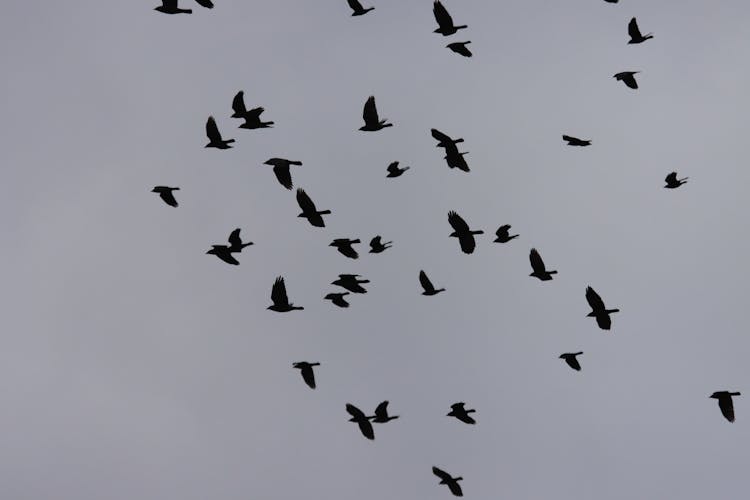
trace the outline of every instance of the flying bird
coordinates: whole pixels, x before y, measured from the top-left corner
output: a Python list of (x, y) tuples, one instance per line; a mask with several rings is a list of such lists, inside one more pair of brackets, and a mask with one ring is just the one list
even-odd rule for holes
[(441, 292), (445, 291), (445, 288), (435, 289), (435, 288), (424, 271), (422, 269), (419, 274), (419, 280), (422, 287), (423, 291), (422, 295), (429, 296), (435, 295)]
[(439, 33), (445, 36), (453, 35), (460, 29), (467, 28), (467, 25), (462, 25), (458, 26), (454, 25), (453, 19), (439, 0), (434, 0), (433, 10), (434, 16), (439, 26), (438, 28), (434, 30), (434, 33)]
[(358, 293), (362, 294), (367, 293), (367, 290), (360, 285), (363, 284), (370, 283), (370, 280), (360, 280), (361, 275), (343, 274), (338, 274), (339, 278), (330, 284), (334, 285), (339, 286), (353, 293)]
[(392, 246), (392, 241), (382, 242), (382, 237), (378, 235), (373, 238), (370, 242), (370, 249), (369, 253), (381, 253)]
[(542, 281), (553, 280), (552, 275), (558, 272), (555, 270), (548, 271), (540, 255), (536, 249), (532, 248), (529, 256), (531, 265), (533, 272), (529, 275), (537, 278)]
[(244, 248), (254, 244), (251, 242), (244, 243), (241, 239), (240, 234), (240, 227), (231, 232), (228, 238), (228, 242), (230, 243), (229, 250), (234, 253), (241, 252)]
[(260, 119), (260, 115), (266, 110), (262, 107), (257, 107), (250, 110), (247, 110), (244, 100), (244, 91), (239, 91), (235, 96), (232, 103), (233, 114), (230, 116), (233, 118), (238, 118), (246, 120), (239, 128), (249, 129), (266, 128), (271, 128), (274, 123), (273, 121), (264, 122)]
[(462, 251), (467, 254), (473, 253), (476, 245), (474, 236), (477, 235), (483, 234), (483, 231), (479, 230), (475, 231), (470, 229), (467, 223), (454, 211), (450, 211), (448, 214), (448, 220), (454, 231), (448, 236), (458, 238), (460, 245)]
[(454, 52), (459, 54), (465, 57), (469, 57), (469, 58), (473, 56), (472, 52), (468, 49), (467, 45), (471, 43), (471, 41), (467, 41), (463, 42), (454, 42), (445, 46)]
[(387, 127), (394, 126), (390, 123), (386, 123), (387, 119), (380, 120), (377, 110), (374, 96), (370, 96), (365, 103), (363, 110), (363, 117), (365, 125), (358, 130), (364, 131), (377, 131)]
[(374, 438), (374, 431), (369, 419), (364, 413), (352, 404), (346, 403), (346, 411), (353, 417), (349, 419), (350, 422), (354, 422), (358, 424), (360, 430), (365, 437), (371, 440), (375, 439)]
[(610, 314), (621, 311), (618, 309), (608, 309), (606, 308), (602, 299), (589, 285), (586, 290), (586, 298), (592, 310), (587, 316), (595, 318), (599, 327), (604, 330), (609, 330), (611, 327), (611, 321)]
[(219, 131), (215, 119), (210, 115), (206, 124), (206, 132), (209, 142), (205, 147), (207, 148), (228, 149), (233, 147), (229, 145), (236, 141), (233, 139), (224, 140)]
[(289, 302), (285, 285), (284, 278), (279, 276), (274, 283), (271, 294), (271, 299), (273, 303), (271, 306), (267, 307), (267, 309), (277, 312), (289, 312), (295, 310), (303, 310), (303, 307), (295, 306)]
[(432, 127), (431, 132), (432, 137), (438, 141), (437, 147), (441, 147), (446, 148), (456, 144), (457, 143), (464, 142), (464, 138), (453, 139), (449, 136)]
[(518, 234), (510, 235), (509, 232), (511, 225), (506, 224), (499, 227), (495, 234), (496, 234), (496, 238), (493, 242), (502, 243), (506, 243), (519, 236)]
[(453, 478), (451, 475), (437, 467), (433, 466), (432, 470), (435, 475), (441, 479), (440, 484), (444, 484), (448, 486), (452, 494), (459, 497), (463, 496), (462, 490), (458, 482), (464, 479), (460, 477)]
[(360, 239), (337, 238), (333, 240), (334, 241), (328, 245), (331, 246), (336, 247), (339, 252), (345, 256), (352, 259), (358, 259), (358, 253), (351, 245), (361, 243)]
[(386, 423), (389, 421), (399, 418), (399, 416), (389, 416), (387, 409), (389, 403), (387, 400), (382, 402), (376, 407), (374, 416), (368, 417), (375, 423)]
[(290, 165), (302, 166), (302, 161), (296, 161), (280, 158), (272, 158), (264, 162), (264, 164), (273, 166), (273, 171), (277, 179), (282, 186), (289, 190), (291, 190), (293, 186), (290, 170)]
[(677, 188), (686, 183), (689, 177), (686, 177), (681, 179), (677, 179), (677, 172), (672, 172), (666, 176), (665, 180), (666, 184), (663, 188), (673, 189)]
[(566, 141), (569, 146), (579, 146), (583, 147), (591, 145), (592, 140), (583, 140), (572, 136), (564, 135), (562, 137), (564, 141)]
[(181, 189), (178, 187), (156, 186), (150, 191), (159, 194), (160, 198), (167, 204), (173, 207), (177, 207), (178, 203), (174, 196), (173, 191)]
[(634, 76), (641, 71), (627, 71), (618, 73), (613, 76), (616, 80), (621, 81), (628, 87), (632, 89), (638, 89), (638, 85)]
[(578, 352), (576, 353), (564, 353), (559, 356), (560, 359), (564, 359), (569, 366), (573, 369), (577, 371), (581, 371), (581, 367), (576, 357), (583, 354), (583, 352)]
[(386, 177), (391, 178), (399, 177), (406, 171), (411, 167), (407, 166), (403, 168), (399, 168), (399, 161), (394, 161), (388, 165), (387, 170), (388, 173)]
[(331, 210), (318, 211), (314, 203), (313, 202), (303, 189), (297, 189), (296, 199), (302, 211), (298, 216), (299, 217), (306, 218), (313, 227), (325, 227), (325, 224), (322, 215), (331, 214)]
[(358, 0), (347, 0), (350, 7), (353, 11), (352, 16), (359, 16), (363, 15), (375, 8), (373, 7), (364, 8)]
[[(162, 5), (153, 9), (166, 14), (177, 14), (182, 13), (189, 14), (193, 13), (191, 9), (182, 9), (178, 7), (178, 0), (162, 0)], [(213, 8), (213, 3), (209, 0), (196, 0), (197, 3), (202, 6), (208, 8)]]
[(252, 242), (243, 243), (239, 235), (240, 231), (240, 227), (231, 232), (228, 239), (229, 245), (212, 245), (212, 249), (205, 253), (215, 255), (225, 262), (234, 265), (239, 265), (239, 262), (230, 254), (234, 253), (238, 253), (242, 251), (242, 249), (253, 244)]
[(350, 292), (342, 292), (340, 293), (328, 293), (324, 298), (325, 300), (329, 300), (335, 305), (342, 308), (349, 308), (349, 303), (343, 297), (350, 294)]
[(301, 374), (305, 382), (311, 389), (315, 389), (316, 385), (313, 368), (314, 366), (318, 366), (321, 364), (318, 362), (311, 363), (302, 361), (304, 362), (297, 362), (293, 363), (293, 367), (301, 370)]
[(643, 42), (649, 39), (653, 38), (653, 34), (642, 35), (637, 24), (636, 18), (634, 16), (628, 24), (628, 33), (631, 39), (628, 42), (628, 44), (638, 44)]
[(735, 396), (739, 396), (742, 394), (738, 392), (718, 391), (713, 393), (710, 397), (718, 400), (719, 407), (724, 417), (730, 422), (734, 422), (735, 418), (732, 397)]
[(474, 413), (477, 411), (474, 409), (470, 409), (468, 410), (464, 408), (465, 404), (464, 402), (459, 402), (451, 405), (451, 411), (445, 416), (451, 416), (467, 424), (476, 424), (476, 421), (468, 414)]
[(444, 158), (447, 162), (449, 168), (456, 168), (460, 170), (469, 173), (470, 169), (463, 156), (469, 153), (467, 152), (459, 152), (457, 146), (454, 144), (450, 144), (445, 147), (446, 156)]

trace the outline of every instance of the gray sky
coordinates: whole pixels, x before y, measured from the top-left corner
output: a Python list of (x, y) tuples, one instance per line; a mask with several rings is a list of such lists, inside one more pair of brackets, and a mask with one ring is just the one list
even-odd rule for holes
[[(0, 351), (0, 497), (17, 500), (168, 500), (452, 498), (429, 470), (433, 464), (462, 477), (466, 498), (653, 499), (741, 498), (750, 485), (747, 474), (750, 409), (746, 396), (735, 399), (736, 424), (726, 423), (710, 395), (715, 390), (748, 390), (747, 259), (747, 90), (750, 85), (747, 1), (660, 1), (445, 1), (456, 22), (470, 27), (449, 38), (436, 35), (430, 0), (367, 0), (377, 10), (353, 19), (344, 0), (218, 0), (212, 12), (186, 0), (192, 16), (166, 16), (153, 11), (158, 1), (69, 0), (65, 2), (9, 2), (0, 19), (3, 101), (1, 211), (3, 219), (3, 342)], [(281, 188), (263, 161), (275, 155), (304, 161), (292, 176), (329, 215), (322, 231), (299, 219), (294, 193)], [(385, 398), (401, 419), (376, 428), (375, 442), (363, 439), (343, 408), (348, 401), (369, 412)], [(348, 311), (321, 300), (338, 273), (359, 273), (372, 280), (368, 295), (353, 297)], [(377, 233), (396, 243), (387, 252), (350, 261), (326, 246), (335, 236), (369, 239)], [(275, 129), (247, 132), (229, 117), (231, 99), (242, 88), (249, 106), (263, 105)], [(448, 170), (428, 131), (433, 127), (464, 140), (471, 174)], [(252, 242), (235, 268), (203, 253), (237, 227)], [(461, 253), (446, 220), (452, 209), (485, 234), (470, 257)], [(592, 285), (609, 305), (620, 308), (610, 334), (597, 329), (584, 298), (585, 286)], [(291, 300), (306, 310), (282, 315), (265, 310), (275, 276), (285, 275)], [(374, 134), (360, 133), (362, 105), (370, 94), (394, 127)], [(227, 151), (205, 149), (204, 123), (211, 113), (236, 147)], [(528, 250), (534, 245), (558, 276), (546, 284), (529, 277)], [(456, 400), (478, 409), (476, 427), (466, 426), (444, 416)], [(317, 391), (307, 389), (291, 362), (320, 361)], [(168, 207), (148, 190), (157, 184), (180, 185), (178, 210)], [(626, 25), (633, 15), (654, 40), (628, 47)], [(510, 222), (522, 236), (505, 246), (490, 243), (496, 227)], [(417, 278), (421, 268), (447, 293), (422, 298)], [(471, 39), (475, 57), (467, 60), (443, 48), (450, 41)], [(622, 70), (642, 70), (636, 92), (611, 77)], [(413, 168), (398, 180), (385, 179), (386, 164), (396, 159)], [(582, 373), (572, 372), (557, 355), (582, 349)], [(691, 179), (676, 192), (661, 189), (671, 169)], [(559, 138), (564, 133), (594, 140), (591, 148), (569, 148)]]

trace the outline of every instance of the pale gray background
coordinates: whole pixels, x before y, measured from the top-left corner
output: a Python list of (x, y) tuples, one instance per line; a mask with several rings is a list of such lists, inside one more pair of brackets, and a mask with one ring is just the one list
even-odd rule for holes
[[(709, 394), (722, 389), (750, 391), (750, 342), (746, 326), (748, 237), (747, 92), (750, 87), (749, 3), (738, 0), (623, 0), (617, 6), (598, 0), (446, 1), (455, 21), (470, 27), (449, 39), (435, 34), (431, 0), (368, 0), (377, 10), (353, 19), (344, 0), (218, 0), (212, 12), (186, 0), (192, 16), (165, 16), (152, 10), (158, 1), (9, 1), (0, 18), (2, 62), (2, 340), (0, 362), (0, 498), (12, 500), (163, 500), (452, 498), (429, 470), (433, 464), (462, 477), (466, 498), (653, 499), (742, 498), (748, 490), (749, 395), (735, 399), (737, 423), (727, 423)], [(294, 194), (280, 187), (263, 161), (274, 155), (304, 161), (292, 174), (322, 209), (334, 210), (322, 231), (299, 219)], [(370, 292), (342, 311), (321, 299), (338, 273), (357, 272), (372, 280)], [(376, 428), (376, 441), (364, 440), (343, 409), (349, 401), (369, 412), (384, 398), (402, 419)], [(351, 262), (326, 245), (335, 237), (372, 238), (377, 233), (396, 242), (390, 251)], [(245, 132), (229, 117), (231, 98), (244, 88), (248, 106), (264, 105), (276, 129)], [(429, 134), (431, 126), (464, 139), (471, 174), (449, 171)], [(461, 254), (446, 222), (450, 208), (486, 232), (473, 256)], [(203, 253), (237, 226), (254, 245), (243, 252), (236, 268)], [(612, 307), (620, 307), (611, 333), (602, 332), (589, 317), (583, 291), (590, 283)], [(306, 311), (280, 315), (266, 310), (272, 281), (284, 274), (291, 298)], [(362, 104), (371, 93), (394, 127), (375, 134), (360, 133)], [(204, 123), (210, 113), (237, 146), (227, 151), (205, 149)], [(560, 273), (552, 283), (528, 278), (531, 245)], [(320, 360), (317, 391), (307, 389), (291, 362)], [(478, 409), (476, 427), (443, 416), (458, 399)], [(627, 46), (626, 25), (633, 15), (655, 38), (640, 46)], [(179, 209), (171, 209), (148, 191), (156, 184), (179, 185)], [(422, 298), (416, 275), (423, 267), (446, 294)], [(522, 236), (506, 246), (492, 244), (492, 231), (509, 222)], [(642, 69), (637, 92), (612, 79), (614, 72)], [(471, 39), (475, 58), (465, 59), (443, 48), (451, 41)], [(663, 190), (663, 177), (673, 169), (691, 178), (679, 191)], [(413, 167), (402, 179), (385, 180), (385, 166), (395, 159)], [(572, 372), (557, 355), (583, 349), (583, 372)], [(591, 148), (569, 148), (559, 138), (564, 133), (594, 140)]]

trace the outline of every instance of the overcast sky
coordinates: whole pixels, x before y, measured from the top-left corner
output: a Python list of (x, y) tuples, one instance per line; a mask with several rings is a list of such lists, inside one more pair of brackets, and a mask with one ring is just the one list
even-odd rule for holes
[[(344, 0), (216, 0), (213, 11), (183, 0), (193, 15), (167, 16), (152, 10), (158, 1), (68, 0), (64, 2), (10, 1), (0, 17), (2, 76), (2, 282), (3, 324), (0, 351), (0, 497), (15, 500), (178, 500), (452, 498), (429, 470), (433, 464), (462, 477), (466, 498), (600, 500), (742, 498), (749, 489), (750, 345), (746, 323), (750, 250), (747, 151), (750, 3), (738, 0), (622, 0), (617, 5), (598, 0), (445, 0), (456, 23), (470, 26), (451, 37), (436, 35), (431, 0), (365, 0), (375, 11), (353, 19)], [(291, 173), (321, 209), (333, 210), (322, 230), (300, 218), (293, 191), (283, 189), (263, 161), (275, 155), (305, 162)], [(364, 439), (343, 408), (348, 401), (369, 413), (386, 398), (398, 420), (375, 427), (376, 440)], [(368, 295), (352, 296), (349, 310), (322, 300), (338, 273), (358, 273), (371, 280)], [(232, 97), (243, 89), (248, 107), (263, 105), (275, 129), (247, 131), (230, 118)], [(432, 126), (464, 141), (470, 173), (449, 170), (429, 133)], [(232, 267), (204, 253), (236, 227), (253, 243)], [(473, 255), (461, 254), (447, 221), (447, 211), (457, 210), (473, 228), (485, 230)], [(594, 286), (608, 306), (621, 308), (609, 333), (597, 328), (584, 297), (586, 285)], [(394, 127), (375, 133), (360, 133), (362, 105), (370, 94)], [(267, 310), (272, 282), (284, 275), (291, 300), (306, 310), (281, 315)], [(204, 123), (213, 114), (224, 136), (237, 140), (232, 150), (205, 149)], [(749, 391), (735, 400), (736, 424), (725, 421), (710, 393), (720, 390)], [(560, 274), (544, 283), (528, 276), (531, 246)], [(334, 237), (362, 238), (360, 260), (348, 260), (327, 245)], [(468, 426), (444, 415), (457, 400), (477, 409), (477, 426)], [(316, 391), (304, 385), (293, 361), (319, 361)], [(627, 46), (627, 24), (633, 15), (654, 40)], [(155, 185), (179, 186), (177, 209), (166, 206), (150, 189)], [(421, 297), (417, 275), (423, 268), (445, 294)], [(508, 223), (522, 236), (506, 245), (491, 243), (497, 226)], [(395, 244), (381, 255), (367, 254), (366, 242), (378, 233)], [(663, 179), (672, 169), (691, 180), (678, 190), (663, 190)], [(638, 69), (639, 90), (628, 89), (611, 75)], [(471, 39), (472, 60), (451, 53), (445, 44)], [(412, 168), (399, 179), (385, 179), (387, 163), (398, 160)], [(581, 373), (569, 369), (557, 355), (581, 350)], [(561, 133), (593, 140), (591, 148), (567, 147)]]

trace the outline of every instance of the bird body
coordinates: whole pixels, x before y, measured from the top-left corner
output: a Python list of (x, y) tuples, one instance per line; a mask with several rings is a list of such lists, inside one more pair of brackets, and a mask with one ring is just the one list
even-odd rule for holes
[(712, 394), (709, 398), (717, 399), (719, 406), (723, 416), (730, 422), (734, 422), (735, 418), (732, 397), (735, 396), (739, 396), (742, 394), (739, 392), (717, 391)]
[(582, 352), (575, 353), (564, 353), (559, 356), (560, 359), (564, 359), (569, 366), (573, 369), (577, 371), (581, 370), (580, 364), (576, 358), (576, 356), (584, 354)]
[(499, 227), (495, 234), (496, 234), (496, 238), (493, 242), (502, 243), (506, 243), (519, 236), (518, 234), (512, 235), (509, 234), (509, 229), (510, 231), (511, 225), (506, 224)]
[(351, 245), (361, 243), (360, 239), (339, 238), (332, 240), (334, 241), (328, 245), (331, 246), (336, 247), (339, 252), (345, 256), (352, 259), (358, 259), (358, 253)]
[(476, 424), (476, 421), (468, 414), (477, 412), (475, 409), (465, 409), (465, 402), (459, 402), (451, 405), (451, 411), (445, 416), (451, 416), (467, 424)]
[(532, 248), (529, 256), (531, 265), (533, 272), (529, 275), (537, 278), (542, 281), (553, 280), (552, 275), (558, 272), (555, 270), (548, 271), (540, 255), (536, 249)]
[(364, 131), (377, 131), (387, 127), (394, 126), (390, 123), (386, 123), (388, 119), (380, 119), (377, 110), (374, 96), (370, 96), (365, 103), (363, 110), (363, 118), (365, 125), (358, 130)]
[(305, 382), (311, 389), (315, 389), (316, 385), (313, 368), (315, 366), (320, 366), (320, 363), (318, 362), (311, 363), (302, 361), (304, 362), (297, 362), (293, 363), (293, 367), (301, 370), (301, 374)]
[(403, 168), (399, 168), (399, 163), (400, 162), (396, 161), (389, 164), (387, 168), (388, 173), (386, 177), (391, 178), (399, 177), (406, 171), (411, 167), (407, 166)]
[(628, 42), (628, 44), (638, 44), (644, 42), (649, 39), (653, 38), (653, 34), (642, 35), (637, 24), (636, 18), (634, 16), (628, 24), (628, 32), (631, 39)]
[(375, 236), (370, 242), (370, 249), (369, 253), (381, 253), (392, 246), (392, 241), (382, 242), (382, 236)]
[(370, 283), (370, 280), (360, 280), (360, 275), (344, 274), (340, 274), (338, 279), (331, 283), (331, 284), (342, 287), (349, 291), (353, 293), (358, 293), (362, 294), (367, 293), (367, 290), (360, 285), (363, 284)]
[(450, 211), (448, 214), (448, 220), (454, 231), (448, 236), (452, 237), (456, 237), (459, 241), (461, 249), (465, 254), (472, 254), (476, 246), (475, 237), (473, 236), (483, 234), (483, 231), (479, 230), (471, 230), (466, 222), (454, 211)]
[(174, 196), (173, 191), (181, 189), (179, 187), (155, 186), (151, 191), (159, 194), (160, 198), (167, 204), (173, 207), (177, 207), (178, 203)]
[(349, 303), (343, 297), (350, 294), (350, 292), (342, 292), (340, 293), (328, 293), (323, 299), (329, 300), (335, 305), (342, 308), (349, 308)]
[(433, 474), (440, 478), (441, 480), (439, 484), (444, 484), (448, 486), (452, 494), (459, 497), (463, 496), (462, 490), (458, 482), (464, 479), (461, 477), (453, 477), (446, 472), (434, 466), (432, 468)]
[(429, 296), (435, 295), (441, 292), (445, 291), (445, 288), (435, 289), (432, 283), (429, 279), (425, 272), (426, 271), (421, 270), (419, 274), (419, 280), (421, 285), (423, 289), (422, 295)]
[(634, 75), (641, 72), (639, 71), (627, 71), (623, 72), (619, 72), (613, 76), (616, 80), (621, 81), (628, 87), (632, 89), (638, 89), (638, 85)]
[(228, 149), (233, 147), (229, 145), (236, 141), (233, 139), (224, 140), (219, 131), (217, 125), (213, 116), (210, 116), (207, 121), (206, 126), (206, 132), (209, 142), (205, 147), (207, 148)]
[(677, 172), (672, 172), (666, 176), (665, 180), (666, 186), (665, 184), (664, 188), (671, 189), (675, 189), (686, 183), (689, 177), (687, 177), (680, 179), (677, 178)]
[(605, 306), (603, 301), (599, 295), (589, 286), (586, 290), (586, 299), (592, 309), (592, 311), (586, 316), (595, 318), (599, 327), (604, 330), (609, 330), (611, 327), (611, 321), (610, 314), (621, 311), (618, 309), (607, 309)]
[(313, 202), (303, 189), (298, 189), (296, 197), (298, 204), (302, 210), (298, 217), (306, 218), (309, 222), (309, 223), (315, 227), (325, 227), (325, 224), (322, 215), (331, 214), (330, 210), (319, 211)]
[(289, 312), (295, 310), (303, 310), (303, 307), (295, 306), (289, 302), (285, 285), (284, 278), (280, 276), (278, 276), (272, 288), (271, 297), (273, 304), (266, 308), (276, 312)]
[(565, 142), (566, 140), (569, 146), (582, 146), (580, 147), (590, 146), (592, 141), (590, 140), (583, 140), (572, 136), (564, 135), (562, 137)]
[(375, 9), (372, 7), (364, 8), (358, 0), (347, 0), (348, 4), (353, 11), (352, 16), (360, 16), (365, 14)]
[(277, 179), (282, 186), (289, 190), (293, 189), (293, 185), (290, 170), (290, 165), (302, 166), (302, 161), (296, 161), (280, 158), (272, 158), (264, 162), (264, 165), (269, 165), (273, 166), (273, 171)]
[(376, 407), (375, 414), (369, 418), (372, 422), (377, 423), (386, 423), (389, 421), (394, 420), (399, 418), (399, 416), (389, 416), (387, 409), (389, 403), (387, 400), (382, 402)]

